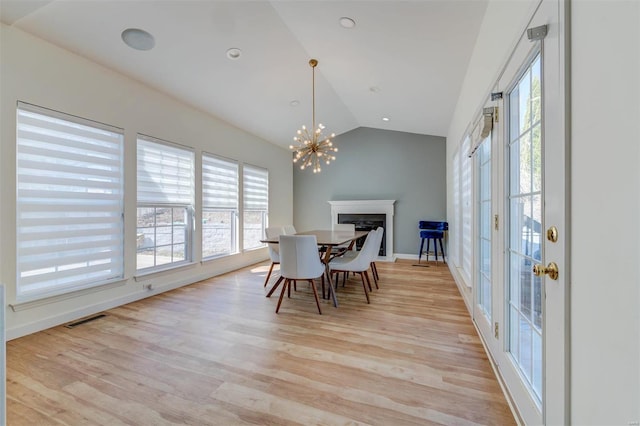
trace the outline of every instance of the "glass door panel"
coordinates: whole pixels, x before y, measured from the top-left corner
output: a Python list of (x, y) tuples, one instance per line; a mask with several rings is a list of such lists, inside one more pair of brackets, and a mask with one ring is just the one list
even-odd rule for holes
[(542, 280), (531, 272), (533, 265), (540, 262), (543, 248), (541, 237), (543, 227), (542, 218), (542, 195), (541, 96), (541, 61), (538, 53), (508, 95), (509, 111), (509, 169), (508, 266), (509, 270), (508, 295), (508, 351), (537, 403), (542, 404)]
[(478, 251), (478, 274), (477, 278), (478, 288), (477, 292), (478, 296), (478, 304), (490, 325), (492, 321), (492, 282), (491, 278), (492, 264), (491, 236), (492, 228), (492, 216), (491, 211), (492, 202), (491, 179), (491, 135), (489, 135), (481, 144), (478, 150), (477, 158), (478, 170), (478, 210), (479, 214)]

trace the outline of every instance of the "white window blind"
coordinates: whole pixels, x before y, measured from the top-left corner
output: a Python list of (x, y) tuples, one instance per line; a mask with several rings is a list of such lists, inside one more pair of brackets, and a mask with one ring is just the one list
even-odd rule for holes
[(461, 224), (460, 183), (460, 150), (458, 149), (454, 154), (452, 162), (453, 194), (453, 222), (449, 232), (451, 236), (450, 242), (451, 246), (449, 255), (451, 260), (456, 267), (460, 267), (460, 246)]
[(17, 296), (20, 301), (34, 299), (103, 284), (123, 277), (123, 133), (120, 129), (20, 102), (17, 109)]
[(245, 211), (268, 211), (268, 170), (253, 166), (247, 165), (243, 165), (243, 205)]
[(238, 210), (238, 163), (207, 154), (203, 154), (202, 159), (202, 186), (203, 208)]
[(156, 140), (147, 136), (139, 135), (137, 143), (137, 198), (138, 204), (167, 205), (194, 205), (194, 153), (190, 150)]
[[(461, 155), (461, 163), (460, 167), (461, 179), (461, 233), (461, 264), (463, 277), (466, 281), (467, 285), (471, 285), (472, 257), (472, 215), (473, 211), (472, 200), (472, 163), (469, 155)], [(469, 152), (470, 146), (470, 139), (468, 136), (463, 142), (460, 152), (465, 153)]]

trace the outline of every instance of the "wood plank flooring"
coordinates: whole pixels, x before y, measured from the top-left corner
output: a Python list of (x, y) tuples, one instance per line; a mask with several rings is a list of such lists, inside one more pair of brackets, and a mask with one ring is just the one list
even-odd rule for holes
[(337, 309), (327, 300), (322, 300), (323, 314), (319, 316), (309, 284), (300, 283), (290, 299), (285, 298), (279, 314), (274, 314), (279, 290), (269, 299), (262, 284), (270, 264), (263, 263), (104, 312), (107, 316), (70, 329), (61, 326), (7, 342), (7, 420), (9, 425), (343, 425), (369, 424), (374, 425), (509, 425), (515, 423), (457, 289), (446, 266), (416, 267), (409, 260), (392, 263), (378, 262), (381, 289), (371, 292), (371, 304), (367, 305), (359, 277), (354, 277), (336, 291), (340, 305)]

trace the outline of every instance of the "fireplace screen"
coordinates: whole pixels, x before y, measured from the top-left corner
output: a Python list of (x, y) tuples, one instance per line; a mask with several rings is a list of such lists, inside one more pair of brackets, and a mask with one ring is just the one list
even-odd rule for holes
[[(349, 223), (354, 224), (356, 231), (369, 231), (379, 227), (385, 228), (385, 234), (383, 234), (382, 242), (379, 253), (379, 256), (383, 257), (386, 256), (386, 214), (358, 214), (351, 213), (347, 214), (338, 214), (338, 224)], [(356, 246), (358, 250), (360, 250), (365, 239), (364, 237), (356, 241)]]

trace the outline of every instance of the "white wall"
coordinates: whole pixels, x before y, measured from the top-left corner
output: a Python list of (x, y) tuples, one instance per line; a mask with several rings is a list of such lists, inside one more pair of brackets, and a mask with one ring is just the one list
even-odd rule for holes
[[(640, 1), (576, 0), (571, 3), (571, 103), (572, 151), (571, 172), (572, 210), (570, 221), (572, 227), (571, 248), (571, 420), (575, 425), (632, 425), (640, 421)], [(531, 13), (531, 6), (538, 1), (523, 2), (491, 0), (447, 137), (447, 165), (479, 107), (484, 103), (491, 87)], [(451, 167), (447, 167), (447, 200), (452, 200)], [(453, 214), (452, 204), (448, 201), (448, 216)], [(470, 292), (463, 295), (470, 304)]]
[[(12, 338), (153, 294), (142, 289), (143, 283), (132, 279), (135, 272), (136, 173), (135, 158), (135, 139), (138, 132), (193, 147), (197, 154), (203, 150), (270, 169), (270, 220), (275, 223), (292, 223), (292, 167), (288, 150), (276, 146), (126, 77), (9, 26), (2, 25), (0, 36), (0, 116), (1, 122), (0, 141), (1, 205), (0, 238), (1, 243), (0, 279), (6, 286), (6, 302), (15, 303), (15, 218), (15, 181), (16, 101), (23, 101), (116, 126), (125, 129), (125, 279), (125, 284), (14, 312), (7, 308), (7, 335)], [(153, 284), (157, 291), (189, 283), (263, 260), (269, 257), (264, 249), (181, 268), (180, 271), (153, 276)]]
[[(490, 0), (486, 10), (473, 53), (469, 63), (465, 78), (447, 136), (447, 217), (451, 225), (453, 216), (453, 189), (452, 160), (457, 147), (461, 145), (469, 124), (479, 117), (480, 110), (488, 99), (501, 70), (506, 62), (539, 1), (533, 0), (510, 1), (506, 0)], [(458, 285), (469, 310), (471, 306), (471, 288), (464, 285)], [(460, 284), (463, 280), (453, 267), (451, 272)], [(457, 232), (453, 228), (450, 232), (450, 239)]]
[(575, 1), (572, 5), (572, 164), (572, 269), (571, 308), (572, 420), (577, 425), (627, 425), (640, 420), (640, 1)]

